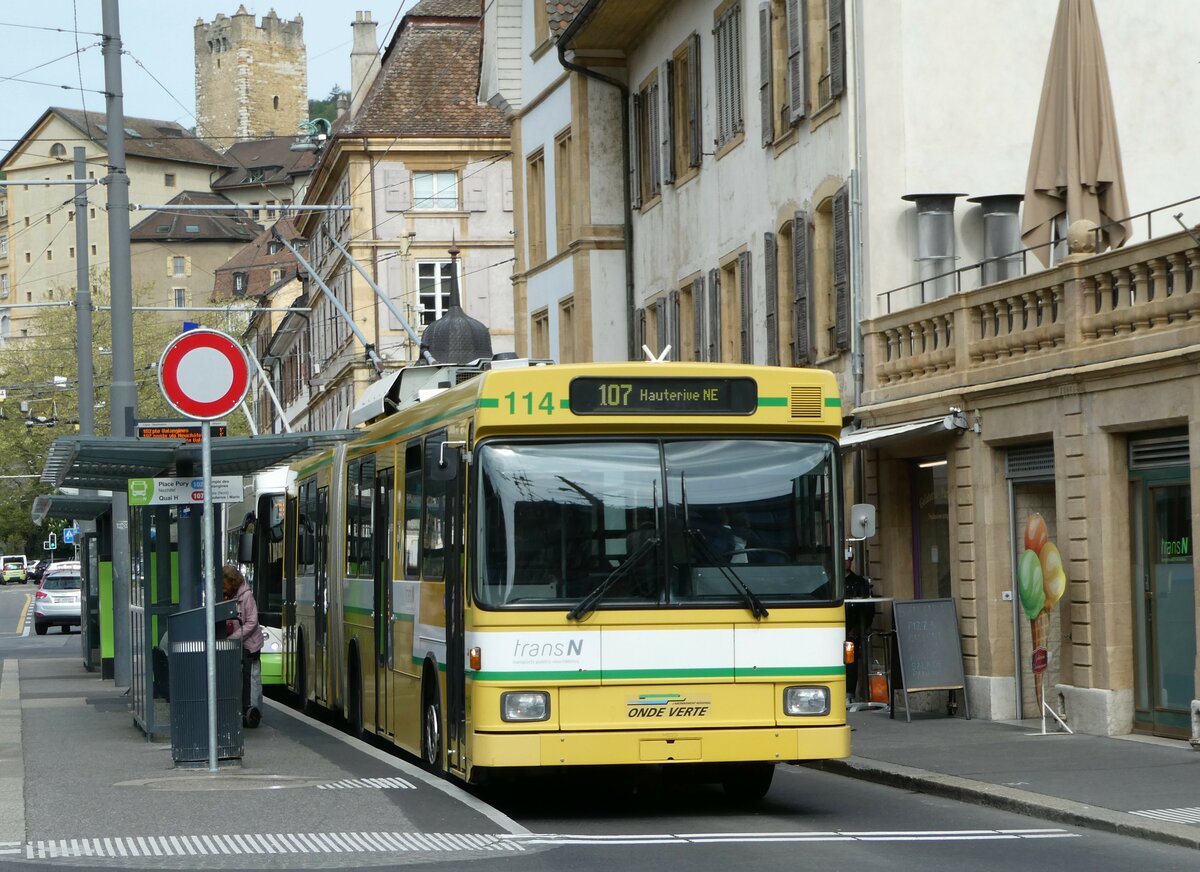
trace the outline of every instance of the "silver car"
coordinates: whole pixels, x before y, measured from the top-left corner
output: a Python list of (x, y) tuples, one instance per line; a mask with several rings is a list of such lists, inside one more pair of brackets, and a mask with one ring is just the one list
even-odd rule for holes
[(81, 606), (80, 602), (81, 584), (80, 568), (78, 563), (56, 564), (47, 570), (34, 598), (34, 630), (39, 635), (46, 634), (50, 626), (60, 626), (64, 634), (71, 626), (79, 627), (81, 622)]

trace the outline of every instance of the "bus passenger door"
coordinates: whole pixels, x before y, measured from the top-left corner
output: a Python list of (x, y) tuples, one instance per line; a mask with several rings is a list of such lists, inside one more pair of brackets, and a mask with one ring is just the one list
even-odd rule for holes
[(393, 544), (394, 468), (379, 470), (376, 476), (374, 490), (374, 528), (372, 532), (373, 544), (374, 590), (373, 604), (375, 647), (375, 724), (377, 733), (390, 738), (395, 735), (390, 708), (394, 657), (392, 590), (393, 572)]
[(296, 586), (298, 537), (298, 523), (299, 501), (297, 497), (291, 496), (286, 500), (284, 542), (284, 584), (283, 601), (281, 607), (281, 627), (284, 638), (284, 647), (288, 655), (283, 658), (283, 679), (286, 687), (295, 687), (296, 663), (295, 635), (297, 622), (296, 609)]
[(465, 602), (463, 560), (463, 528), (465, 468), (462, 451), (446, 443), (441, 449), (447, 464), (443, 472), (447, 476), (446, 487), (444, 539), (445, 549), (446, 679), (447, 710), (445, 719), (446, 733), (447, 765), (451, 771), (465, 772), (466, 737), (465, 732)]
[(323, 704), (328, 701), (327, 651), (329, 643), (328, 625), (329, 521), (329, 487), (319, 487), (317, 495), (315, 585), (314, 592), (314, 664), (312, 680), (315, 700)]

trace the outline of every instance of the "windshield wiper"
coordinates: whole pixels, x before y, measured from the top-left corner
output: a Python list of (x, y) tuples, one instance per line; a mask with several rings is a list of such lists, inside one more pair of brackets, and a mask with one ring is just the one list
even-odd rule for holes
[(765, 618), (770, 614), (761, 601), (746, 584), (739, 574), (728, 565), (721, 562), (711, 549), (698, 529), (687, 528), (686, 533), (696, 544), (704, 556), (720, 573), (741, 596), (746, 603), (753, 616), (757, 619)]
[(616, 583), (627, 575), (648, 554), (656, 550), (661, 540), (658, 536), (654, 536), (646, 539), (632, 552), (576, 606), (567, 613), (567, 620), (580, 620), (594, 610), (597, 603)]

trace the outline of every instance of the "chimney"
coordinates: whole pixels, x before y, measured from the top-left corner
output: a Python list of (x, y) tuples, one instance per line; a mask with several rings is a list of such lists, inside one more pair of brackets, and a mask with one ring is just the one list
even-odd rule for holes
[(353, 42), (351, 57), (351, 95), (350, 110), (351, 118), (355, 115), (363, 102), (380, 67), (379, 54), (376, 35), (377, 24), (372, 20), (370, 11), (358, 11), (352, 24)]

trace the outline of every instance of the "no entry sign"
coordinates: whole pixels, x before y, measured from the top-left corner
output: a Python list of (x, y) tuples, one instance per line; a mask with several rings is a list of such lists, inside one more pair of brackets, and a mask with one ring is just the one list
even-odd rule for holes
[(235, 340), (222, 332), (206, 329), (197, 329), (183, 333), (168, 344), (161, 357), (158, 370), (160, 387), (168, 403), (181, 414), (197, 420), (211, 420), (225, 416), (237, 408), (245, 396), (249, 382), (249, 368), (243, 352)]

